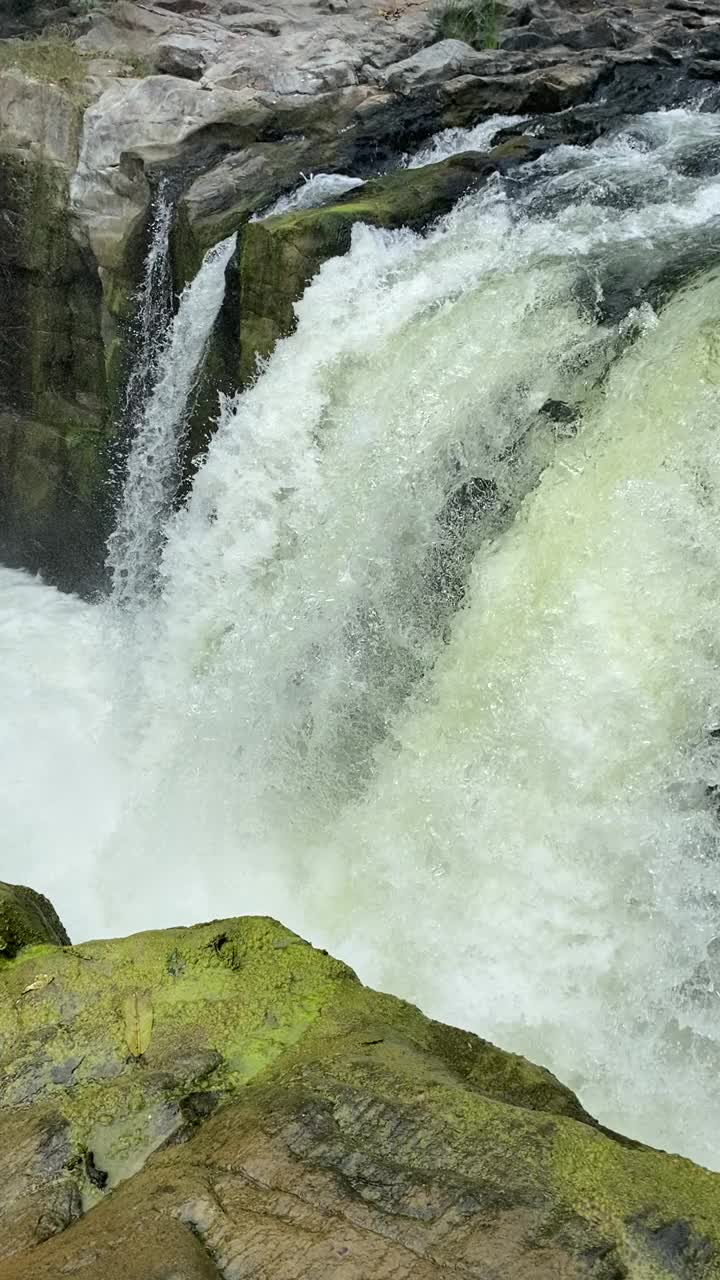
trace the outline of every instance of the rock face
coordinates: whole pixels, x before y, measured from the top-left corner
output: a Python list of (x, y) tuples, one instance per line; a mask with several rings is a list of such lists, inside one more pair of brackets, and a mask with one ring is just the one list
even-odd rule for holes
[[(63, 586), (91, 593), (103, 579), (104, 541), (112, 519), (113, 494), (108, 483), (130, 355), (130, 325), (145, 252), (153, 190), (162, 179), (176, 202), (172, 269), (178, 291), (193, 274), (205, 250), (297, 185), (300, 175), (321, 171), (374, 179), (438, 128), (471, 125), (495, 112), (533, 114), (568, 110), (596, 99), (595, 136), (619, 113), (675, 104), (700, 91), (711, 104), (720, 72), (720, 0), (643, 0), (633, 5), (514, 0), (504, 7), (495, 49), (476, 49), (456, 39), (441, 39), (427, 0), (181, 0), (117, 1), (8, 0), (0, 17), (0, 193), (4, 222), (0, 259), (0, 298), (8, 321), (0, 339), (0, 556), (37, 571)], [(242, 341), (232, 327), (223, 336), (222, 389), (235, 390), (277, 333), (287, 331), (290, 297), (260, 298), (259, 278), (250, 288), (256, 332)], [(192, 439), (208, 438), (210, 393), (193, 417)], [(255, 254), (262, 233), (252, 231), (242, 252)], [(269, 281), (274, 265), (262, 263), (262, 280)], [(225, 356), (242, 349), (240, 365)]]
[(0, 303), (4, 319), (0, 335), (0, 538), (6, 558), (46, 572), (69, 585), (95, 577), (102, 559), (104, 463), (102, 444), (107, 408), (105, 353), (101, 329), (101, 285), (95, 260), (74, 237), (69, 192), (70, 178), (76, 158), (82, 111), (74, 86), (67, 89), (33, 78), (15, 67), (0, 75), (0, 198), (4, 230), (0, 242)]
[(409, 1004), (363, 988), (352, 971), (270, 919), (246, 918), (78, 946), (30, 948), (0, 965), (0, 1272), (4, 1280), (98, 1280), (339, 1279), (437, 1280), (441, 1277), (637, 1280), (720, 1276), (720, 1177), (602, 1130), (551, 1074), (464, 1031), (430, 1021)]

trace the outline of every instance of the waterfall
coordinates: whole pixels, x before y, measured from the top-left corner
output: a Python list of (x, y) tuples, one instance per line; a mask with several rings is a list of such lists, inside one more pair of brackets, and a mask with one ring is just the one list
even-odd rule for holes
[[(208, 251), (195, 279), (185, 288), (168, 332), (155, 344), (153, 355), (156, 370), (153, 384), (134, 427), (123, 490), (116, 526), (108, 542), (108, 563), (112, 572), (112, 590), (115, 603), (126, 610), (148, 602), (154, 589), (166, 522), (177, 490), (186, 411), (201, 367), (203, 355), (224, 296), (226, 268), (235, 249), (236, 237), (232, 236)], [(157, 256), (154, 236), (145, 279), (152, 277), (151, 258)], [(151, 332), (154, 320), (143, 314), (141, 318)]]
[[(720, 179), (708, 159), (720, 146), (720, 116), (673, 110), (634, 119), (587, 149), (565, 146), (463, 201), (424, 236), (356, 227), (349, 254), (326, 263), (297, 306), (298, 330), (279, 344), (254, 386), (224, 405), (218, 429), (181, 510), (138, 487), (133, 529), (142, 531), (136, 604), (154, 619), (149, 641), (134, 654), (143, 682), (127, 682), (116, 610), (64, 600), (38, 583), (0, 575), (0, 698), (17, 683), (44, 725), (40, 743), (28, 742), (12, 713), (0, 739), (0, 768), (19, 783), (1, 809), (9, 842), (5, 871), (50, 892), (73, 934), (114, 933), (233, 913), (269, 912), (352, 963), (363, 977), (552, 1068), (608, 1126), (720, 1168), (720, 1020), (717, 904), (720, 899), (720, 649), (716, 602), (720, 593)], [(143, 478), (173, 449), (186, 392), (166, 417), (148, 403)], [(217, 255), (183, 300), (189, 329), (222, 281)], [(33, 811), (32, 795), (48, 786), (54, 831)], [(146, 571), (161, 555), (160, 588), (149, 605)], [(46, 870), (50, 837), (72, 872)], [(180, 376), (170, 343), (161, 370)]]

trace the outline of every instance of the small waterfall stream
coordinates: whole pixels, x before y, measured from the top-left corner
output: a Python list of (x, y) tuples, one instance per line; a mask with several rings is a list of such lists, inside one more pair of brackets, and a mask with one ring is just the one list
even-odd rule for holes
[(137, 295), (135, 317), (132, 328), (134, 357), (126, 387), (123, 407), (126, 427), (131, 432), (132, 423), (149, 397), (157, 377), (159, 356), (172, 314), (172, 283), (169, 248), (174, 209), (165, 183), (161, 182), (155, 194), (149, 226), (149, 242), (142, 279)]
[[(154, 350), (147, 355), (154, 365), (154, 379), (134, 424), (123, 489), (115, 529), (108, 542), (108, 561), (112, 575), (113, 602), (126, 611), (149, 603), (155, 585), (165, 528), (178, 487), (180, 458), (187, 410), (201, 368), (207, 342), (221, 306), (225, 288), (225, 270), (237, 244), (234, 234), (208, 252), (196, 277), (184, 290), (167, 332), (155, 339)], [(156, 251), (155, 237), (148, 264)]]
[[(129, 679), (119, 610), (70, 600), (13, 572), (0, 573), (0, 695), (9, 709), (0, 733), (0, 766), (14, 784), (1, 805), (8, 871), (50, 893), (73, 934), (117, 932), (253, 910), (273, 914), (356, 965), (362, 977), (552, 1067), (605, 1123), (720, 1168), (718, 904), (720, 900), (720, 636), (716, 619), (720, 585), (720, 236), (720, 116), (680, 109), (636, 118), (587, 149), (561, 146), (509, 181), (498, 177), (423, 236), (356, 227), (349, 255), (326, 263), (298, 305), (298, 331), (279, 345), (254, 386), (227, 403), (186, 505), (172, 512), (176, 454), (188, 398), (221, 297), (230, 241), (210, 253), (153, 356), (156, 371), (143, 401), (110, 560), (124, 614), (142, 616), (132, 660), (142, 679)], [(430, 149), (463, 149), (468, 139), (453, 134)], [(49, 799), (46, 817), (31, 804), (38, 789)]]

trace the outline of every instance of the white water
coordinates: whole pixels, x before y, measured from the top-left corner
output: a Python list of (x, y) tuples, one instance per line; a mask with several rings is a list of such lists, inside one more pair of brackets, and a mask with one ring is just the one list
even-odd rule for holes
[[(406, 168), (417, 168), (438, 162), (465, 151), (485, 151), (491, 146), (494, 136), (503, 129), (520, 124), (526, 117), (514, 115), (497, 115), (470, 129), (455, 128), (443, 130), (404, 161)], [(252, 222), (289, 212), (317, 207), (337, 199), (351, 190), (364, 185), (364, 180), (351, 175), (318, 173), (310, 175), (293, 191), (281, 197), (265, 210), (253, 217)]]
[(136, 313), (134, 322), (135, 348), (133, 364), (127, 384), (125, 399), (125, 417), (129, 424), (150, 393), (158, 375), (158, 361), (162, 348), (161, 341), (172, 313), (172, 287), (169, 248), (174, 209), (165, 187), (162, 183), (156, 194), (150, 223), (148, 251), (146, 255), (143, 276), (136, 299)]
[[(720, 119), (680, 111), (650, 118), (587, 152), (565, 147), (536, 166), (512, 203), (499, 183), (460, 207), (426, 238), (357, 229), (349, 257), (326, 264), (298, 307), (298, 332), (280, 345), (259, 382), (226, 412), (186, 509), (171, 520), (161, 571), (162, 595), (129, 641), (108, 612), (69, 600), (14, 573), (0, 576), (0, 697), (9, 709), (2, 736), (4, 873), (49, 892), (76, 937), (256, 910), (271, 912), (356, 964), (362, 977), (548, 1064), (605, 1123), (720, 1168), (720, 1005), (712, 966), (720, 896), (719, 828), (707, 787), (719, 783), (720, 657), (716, 603), (720, 586), (720, 274), (709, 267), (656, 311), (639, 295), (613, 320), (612, 279), (628, 285), (697, 244), (707, 258), (720, 232), (720, 179), (695, 176), (687, 154), (720, 145)], [(453, 517), (452, 492), (478, 476), (497, 485), (497, 507), (475, 522)], [(578, 406), (578, 434), (556, 431), (538, 410), (549, 398)]]
[(122, 498), (115, 528), (108, 545), (108, 564), (111, 569), (113, 600), (124, 610), (146, 604), (152, 595), (164, 530), (176, 494), (186, 412), (201, 368), (206, 345), (224, 298), (226, 268), (235, 248), (236, 235), (209, 250), (194, 281), (186, 287), (180, 299), (176, 315), (153, 357), (157, 369), (154, 385), (133, 427)]
[(290, 193), (281, 197), (260, 214), (253, 217), (252, 221), (261, 220), (285, 213), (320, 206), (331, 201), (364, 184), (363, 179), (349, 175), (320, 173), (307, 176), (301, 185)]
[(453, 155), (468, 151), (486, 151), (492, 146), (495, 135), (502, 130), (520, 125), (527, 117), (515, 115), (495, 115), (478, 125), (468, 129), (454, 128), (446, 129), (439, 133), (427, 144), (421, 148), (408, 159), (407, 168), (416, 168), (442, 161)]

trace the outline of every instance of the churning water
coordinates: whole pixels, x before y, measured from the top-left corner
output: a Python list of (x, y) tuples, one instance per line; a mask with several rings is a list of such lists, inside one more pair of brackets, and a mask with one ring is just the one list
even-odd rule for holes
[[(258, 911), (270, 912), (355, 964), (363, 978), (552, 1067), (605, 1123), (720, 1168), (720, 828), (717, 811), (720, 782), (720, 266), (720, 117), (677, 111), (642, 118), (588, 150), (565, 147), (461, 204), (426, 237), (356, 228), (349, 256), (326, 264), (298, 306), (298, 327), (224, 416), (187, 502), (152, 545), (153, 604), (143, 594), (131, 629), (125, 611), (80, 603), (13, 572), (0, 576), (4, 873), (48, 892), (75, 937)], [(127, 536), (141, 559), (148, 554), (141, 515)]]

